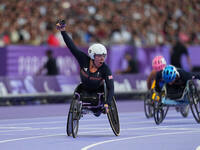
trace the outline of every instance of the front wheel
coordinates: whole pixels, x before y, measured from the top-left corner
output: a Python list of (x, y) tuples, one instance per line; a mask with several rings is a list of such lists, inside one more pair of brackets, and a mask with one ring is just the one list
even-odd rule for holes
[(169, 108), (169, 106), (165, 106), (164, 108), (163, 106), (164, 115), (163, 116), (163, 120), (164, 120), (168, 112)]
[(79, 120), (81, 115), (80, 106), (80, 105), (77, 99), (76, 101), (75, 99), (74, 104), (72, 108), (72, 123), (71, 121), (72, 125), (72, 134), (73, 138), (76, 138), (77, 136), (79, 125)]
[(157, 125), (159, 125), (161, 122), (162, 124), (162, 122), (165, 117), (165, 113), (162, 106), (160, 102), (155, 102), (154, 105), (154, 120)]
[(69, 136), (73, 136), (73, 138), (76, 138), (77, 136), (79, 124), (79, 120), (81, 115), (80, 106), (79, 102), (77, 101), (79, 100), (73, 99), (71, 103), (70, 108), (68, 115), (67, 124), (67, 129), (66, 129), (68, 137)]
[(119, 136), (120, 132), (120, 125), (119, 120), (117, 107), (116, 102), (114, 96), (113, 99), (111, 103), (111, 106), (108, 107), (109, 110), (107, 114), (108, 119), (111, 127), (113, 131), (116, 136)]
[(144, 104), (144, 110), (146, 118), (150, 118), (153, 117), (153, 100), (151, 98), (151, 93), (147, 93), (146, 97), (145, 95)]
[(72, 107), (74, 102), (73, 101), (75, 100), (72, 100), (70, 106), (67, 119), (67, 124), (66, 131), (68, 136), (72, 136)]

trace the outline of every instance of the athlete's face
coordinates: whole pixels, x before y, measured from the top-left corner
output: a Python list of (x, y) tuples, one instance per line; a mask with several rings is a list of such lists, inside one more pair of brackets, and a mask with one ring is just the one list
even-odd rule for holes
[(94, 56), (94, 60), (95, 66), (99, 68), (100, 67), (101, 67), (105, 60), (106, 55), (102, 54), (104, 55), (97, 54)]
[(178, 78), (177, 76), (173, 81), (168, 83), (169, 85), (173, 85)]

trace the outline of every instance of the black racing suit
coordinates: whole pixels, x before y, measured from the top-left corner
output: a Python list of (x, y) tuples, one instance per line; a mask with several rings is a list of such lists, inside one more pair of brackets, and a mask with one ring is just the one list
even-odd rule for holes
[[(183, 69), (177, 68), (177, 73), (178, 71), (179, 75), (177, 75), (175, 81), (171, 84), (167, 83), (166, 85), (167, 93), (168, 97), (176, 99), (176, 98), (180, 98), (184, 89), (185, 89), (187, 81), (193, 79), (200, 79), (200, 75), (196, 73), (188, 72), (184, 71)], [(158, 71), (160, 72), (157, 72), (156, 77), (156, 86), (155, 88), (157, 92), (161, 92), (161, 88), (159, 84), (160, 81), (163, 81), (162, 76), (162, 71)]]
[(112, 74), (110, 69), (104, 62), (103, 65), (100, 67), (99, 67), (97, 71), (93, 73), (89, 71), (91, 70), (89, 68), (90, 60), (91, 60), (89, 56), (76, 47), (72, 40), (71, 39), (67, 34), (65, 31), (61, 31), (61, 33), (66, 44), (69, 49), (74, 56), (77, 60), (79, 64), (80, 68), (80, 73), (81, 81), (84, 86), (83, 88), (89, 92), (93, 92), (98, 91), (98, 90), (101, 86), (102, 88), (103, 82), (105, 79), (106, 86), (108, 91), (106, 101), (107, 99), (106, 103), (110, 105), (110, 103), (114, 95), (114, 84)]

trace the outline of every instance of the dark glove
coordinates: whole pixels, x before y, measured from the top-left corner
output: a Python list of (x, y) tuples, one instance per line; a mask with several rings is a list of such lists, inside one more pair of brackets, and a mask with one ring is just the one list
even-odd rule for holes
[(58, 20), (56, 23), (56, 28), (59, 30), (64, 29), (62, 28), (66, 27), (66, 23), (65, 20)]

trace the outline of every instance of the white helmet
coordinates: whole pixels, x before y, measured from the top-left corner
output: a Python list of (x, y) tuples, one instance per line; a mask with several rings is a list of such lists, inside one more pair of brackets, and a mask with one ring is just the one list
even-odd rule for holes
[(96, 44), (93, 44), (89, 47), (88, 52), (89, 55), (91, 59), (94, 59), (94, 55), (97, 54), (104, 55), (102, 54), (107, 55), (107, 51), (104, 45), (103, 45), (99, 43), (94, 43)]

